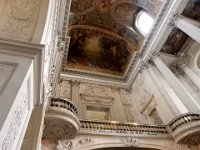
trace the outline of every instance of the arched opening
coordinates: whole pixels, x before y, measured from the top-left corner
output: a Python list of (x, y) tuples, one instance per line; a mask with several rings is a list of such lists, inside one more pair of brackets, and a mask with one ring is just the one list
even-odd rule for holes
[(154, 21), (154, 19), (148, 14), (144, 11), (140, 11), (138, 15), (137, 16), (136, 20), (135, 25), (141, 33), (145, 36), (149, 33), (152, 28)]
[(113, 147), (111, 148), (106, 148), (94, 149), (97, 150), (159, 150), (157, 149), (146, 148), (142, 148), (128, 147)]

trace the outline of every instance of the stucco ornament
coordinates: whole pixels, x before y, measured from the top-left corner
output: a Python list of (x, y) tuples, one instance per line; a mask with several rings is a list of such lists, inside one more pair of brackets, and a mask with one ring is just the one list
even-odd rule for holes
[(124, 145), (131, 147), (134, 147), (138, 145), (138, 141), (133, 137), (125, 137), (121, 138), (121, 139)]
[(56, 145), (57, 150), (71, 150), (75, 148), (75, 143), (72, 141), (62, 142), (64, 141), (58, 141), (57, 147)]

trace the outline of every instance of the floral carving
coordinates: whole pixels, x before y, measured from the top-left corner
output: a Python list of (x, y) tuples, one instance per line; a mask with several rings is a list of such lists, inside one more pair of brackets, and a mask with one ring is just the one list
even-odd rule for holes
[(178, 144), (177, 144), (174, 142), (169, 142), (171, 143), (167, 143), (166, 146), (169, 146), (171, 149), (176, 150), (188, 150), (191, 149), (187, 147), (189, 146)]
[(120, 139), (122, 140), (122, 141), (126, 146), (133, 147), (137, 146), (138, 144), (137, 140), (133, 137), (125, 137)]
[(98, 96), (111, 97), (112, 95), (111, 96), (111, 92), (110, 88), (98, 86), (88, 85), (90, 86), (85, 86), (83, 91), (82, 92), (83, 94), (92, 95)]
[(78, 148), (78, 146), (79, 146), (91, 144), (95, 143), (94, 139), (90, 138), (82, 138), (78, 140), (76, 144)]
[(63, 141), (58, 141), (57, 147), (56, 145), (57, 150), (73, 150), (71, 149), (75, 148), (75, 143), (73, 141), (61, 142)]
[(59, 140), (57, 146), (56, 145), (57, 150), (72, 150), (82, 146), (95, 143), (94, 139), (90, 138), (85, 138), (84, 137), (74, 140), (66, 141), (68, 140)]
[(1, 148), (1, 150), (8, 150), (12, 149), (12, 147), (15, 140), (16, 142), (16, 137), (18, 136), (19, 132), (19, 130), (23, 124), (23, 122), (26, 116), (28, 109), (28, 94), (27, 87), (24, 89), (23, 89), (22, 93), (18, 95), (18, 97), (14, 100), (18, 102), (18, 104), (15, 109), (13, 113), (13, 115), (11, 121), (9, 125), (9, 127), (3, 141)]

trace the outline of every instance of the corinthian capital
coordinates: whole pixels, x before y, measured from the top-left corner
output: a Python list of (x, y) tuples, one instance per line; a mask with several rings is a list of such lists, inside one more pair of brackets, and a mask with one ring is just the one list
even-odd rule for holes
[(179, 14), (174, 14), (173, 16), (169, 18), (169, 22), (168, 25), (171, 26), (175, 26), (175, 23), (178, 18), (182, 18), (183, 16)]

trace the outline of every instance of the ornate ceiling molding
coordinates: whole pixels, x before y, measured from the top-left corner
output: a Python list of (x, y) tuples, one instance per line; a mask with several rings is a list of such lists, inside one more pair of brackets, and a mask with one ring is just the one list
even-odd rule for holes
[(170, 16), (171, 18), (170, 12), (176, 12), (176, 11), (180, 5), (183, 9), (188, 1), (186, 0), (183, 2), (179, 2), (178, 0), (174, 1), (170, 0), (166, 1), (153, 27), (152, 31), (148, 36), (145, 41), (143, 45), (139, 51), (135, 53), (130, 62), (123, 76), (119, 76), (102, 73), (98, 73), (90, 71), (79, 71), (72, 69), (66, 71), (68, 72), (62, 72), (61, 74), (61, 78), (66, 79), (79, 80), (82, 82), (89, 83), (93, 83), (102, 85), (117, 86), (123, 88), (130, 88), (139, 70), (139, 68), (141, 61), (147, 59), (149, 52), (155, 49), (156, 52), (157, 48), (154, 47), (160, 47), (159, 39), (155, 39), (158, 38), (158, 31), (160, 33), (159, 38), (163, 38), (169, 36), (165, 33), (169, 30), (165, 30), (172, 27), (167, 26), (170, 21)]

